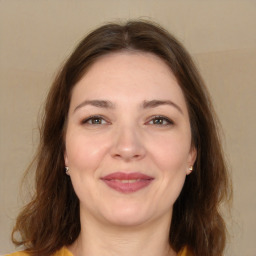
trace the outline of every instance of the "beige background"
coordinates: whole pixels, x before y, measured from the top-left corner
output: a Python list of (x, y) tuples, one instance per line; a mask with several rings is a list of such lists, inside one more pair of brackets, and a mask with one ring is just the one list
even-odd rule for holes
[(79, 0), (5, 0), (0, 0), (0, 84), (1, 88), (0, 109), (0, 168), (0, 254), (15, 250), (9, 239), (11, 228), (21, 202), (19, 196), (19, 185), (20, 179), (33, 154), (37, 141), (37, 116), (48, 88), (60, 64), (68, 55), (78, 41), (90, 30), (107, 21), (113, 21), (141, 17), (155, 20), (172, 32), (182, 41), (194, 57), (207, 83), (213, 98), (216, 109), (222, 123), (225, 136), (225, 150), (233, 171), (234, 193), (233, 221), (230, 225), (231, 238), (228, 246), (226, 255), (239, 256), (256, 256), (256, 184), (256, 165), (255, 154), (256, 138), (255, 134), (256, 128), (255, 112), (256, 80), (256, 1), (242, 0), (238, 1), (234, 0), (139, 0), (135, 1), (121, 0)]

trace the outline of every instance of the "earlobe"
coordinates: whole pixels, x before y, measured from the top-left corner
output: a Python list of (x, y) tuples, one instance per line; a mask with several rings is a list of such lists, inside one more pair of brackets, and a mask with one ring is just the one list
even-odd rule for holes
[(192, 146), (189, 154), (188, 165), (186, 172), (187, 176), (188, 175), (193, 171), (193, 166), (196, 160), (197, 156), (197, 150), (193, 145), (193, 148)]
[(193, 170), (193, 166), (190, 166), (186, 171), (186, 175), (189, 175)]
[(66, 174), (69, 176), (70, 176), (69, 171), (68, 162), (68, 158), (66, 152), (64, 154), (65, 170)]

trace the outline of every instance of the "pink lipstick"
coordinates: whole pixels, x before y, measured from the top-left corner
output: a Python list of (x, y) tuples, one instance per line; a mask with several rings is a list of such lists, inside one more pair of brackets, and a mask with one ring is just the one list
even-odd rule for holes
[(149, 185), (154, 179), (154, 178), (144, 174), (140, 173), (130, 173), (116, 172), (105, 176), (100, 179), (104, 182), (111, 188), (120, 192), (125, 193), (130, 193), (135, 192)]

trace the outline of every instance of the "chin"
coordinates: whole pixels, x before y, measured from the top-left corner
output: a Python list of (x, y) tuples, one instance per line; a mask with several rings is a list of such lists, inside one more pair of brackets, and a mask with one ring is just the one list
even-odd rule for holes
[(110, 209), (107, 211), (105, 211), (103, 216), (107, 222), (114, 224), (112, 225), (125, 226), (136, 226), (141, 225), (149, 220), (150, 218), (148, 211), (143, 210), (136, 207), (131, 207), (126, 206), (121, 208), (115, 209)]
[(125, 228), (132, 227), (137, 227), (142, 225), (146, 223), (147, 223), (148, 219), (146, 218), (139, 218), (136, 216), (119, 216), (119, 217), (114, 219), (114, 218), (109, 219), (108, 222), (114, 226), (123, 227), (127, 227)]

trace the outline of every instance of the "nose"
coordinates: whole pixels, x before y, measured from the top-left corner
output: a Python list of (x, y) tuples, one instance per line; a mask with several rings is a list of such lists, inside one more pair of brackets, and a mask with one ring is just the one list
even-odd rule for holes
[(136, 129), (129, 127), (120, 127), (115, 133), (112, 146), (111, 153), (112, 157), (118, 159), (122, 159), (122, 160), (127, 162), (135, 160), (139, 160), (144, 158), (146, 152), (143, 141), (141, 135)]

